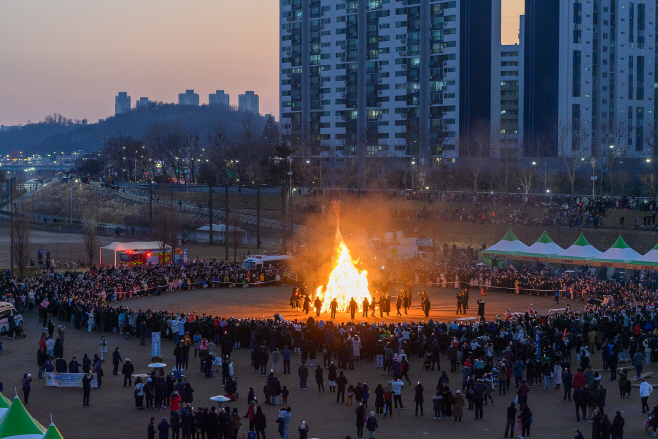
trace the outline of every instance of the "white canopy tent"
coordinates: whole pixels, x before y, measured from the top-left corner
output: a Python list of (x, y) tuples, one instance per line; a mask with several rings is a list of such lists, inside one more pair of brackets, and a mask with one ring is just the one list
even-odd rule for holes
[[(102, 251), (105, 250), (114, 251), (114, 263), (116, 267), (116, 258), (117, 252), (136, 251), (143, 251), (152, 250), (156, 251), (161, 249), (160, 241), (148, 241), (146, 242), (113, 242), (107, 246), (101, 247), (100, 252), (100, 264), (102, 264)], [(171, 250), (171, 247), (167, 245), (166, 248)]]
[(589, 243), (582, 233), (577, 240), (572, 245), (562, 252), (552, 257), (554, 259), (583, 260), (594, 257), (602, 253)]

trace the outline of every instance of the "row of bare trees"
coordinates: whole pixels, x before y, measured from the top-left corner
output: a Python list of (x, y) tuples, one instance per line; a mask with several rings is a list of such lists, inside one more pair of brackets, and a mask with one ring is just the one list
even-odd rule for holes
[(237, 124), (234, 119), (221, 119), (211, 128), (204, 133), (188, 128), (177, 122), (163, 121), (155, 122), (146, 130), (142, 139), (121, 135), (106, 139), (104, 151), (96, 157), (85, 158), (102, 162), (102, 166), (85, 166), (82, 172), (111, 175), (122, 180), (135, 181), (157, 181), (195, 184), (201, 182), (214, 184), (228, 181), (245, 185), (254, 180), (266, 180), (269, 176), (272, 161), (279, 157), (280, 150), (278, 127), (273, 118), (268, 116), (264, 124), (260, 116), (248, 112), (236, 113), (240, 115)]

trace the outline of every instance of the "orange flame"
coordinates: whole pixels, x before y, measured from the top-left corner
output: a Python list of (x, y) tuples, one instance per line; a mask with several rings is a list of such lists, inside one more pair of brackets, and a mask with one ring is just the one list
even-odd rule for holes
[[(359, 271), (355, 265), (359, 263), (358, 259), (352, 260), (349, 250), (342, 238), (343, 237), (337, 227), (335, 241), (335, 247), (332, 264), (333, 268), (328, 280), (326, 287), (320, 286), (317, 288), (316, 295), (323, 301), (322, 312), (330, 312), (330, 303), (336, 298), (338, 312), (345, 312), (349, 310), (349, 303), (352, 298), (356, 301), (358, 308), (362, 310), (362, 304), (364, 299), (372, 300), (368, 287), (367, 270)], [(336, 203), (334, 206), (338, 219), (339, 208)]]

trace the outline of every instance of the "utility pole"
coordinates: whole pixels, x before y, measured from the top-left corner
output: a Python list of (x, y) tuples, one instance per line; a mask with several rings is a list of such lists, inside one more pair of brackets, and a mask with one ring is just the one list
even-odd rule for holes
[(293, 183), (292, 176), (293, 178), (292, 164), (294, 159), (291, 157), (288, 158), (289, 164), (289, 173), (288, 171), (289, 179), (289, 203), (290, 225), (290, 238), (289, 243), (291, 254), (294, 249), (294, 242), (293, 238), (294, 232), (293, 209)]
[(213, 190), (212, 185), (209, 185), (209, 203), (208, 201), (209, 207), (209, 245), (213, 245), (213, 194)]
[(287, 190), (286, 186), (285, 177), (282, 181), (281, 190), (282, 201), (281, 210), (281, 224), (282, 230), (281, 243), (282, 251), (284, 251), (286, 247), (287, 227), (286, 202), (286, 196)]
[(73, 188), (70, 188), (70, 223), (72, 226), (73, 220)]
[(15, 177), (10, 177), (7, 181), (7, 189), (9, 194), (10, 208), (10, 264), (11, 274), (13, 278), (14, 272), (14, 261), (13, 254), (14, 246), (13, 248), (14, 240), (14, 236), (13, 232), (14, 228), (13, 215), (14, 210), (13, 199), (13, 182)]
[(173, 209), (173, 181), (170, 181), (170, 209), (174, 210)]
[(261, 242), (260, 235), (260, 181), (256, 179), (256, 183), (257, 209), (257, 220), (256, 229), (257, 245), (257, 249), (260, 249)]
[(153, 203), (152, 181), (152, 179), (150, 173), (149, 174), (149, 240), (152, 240), (153, 217), (153, 209), (152, 211)]
[(225, 233), (224, 237), (225, 255), (225, 259), (228, 264), (229, 258), (228, 235), (229, 229), (229, 183), (227, 178), (225, 185)]

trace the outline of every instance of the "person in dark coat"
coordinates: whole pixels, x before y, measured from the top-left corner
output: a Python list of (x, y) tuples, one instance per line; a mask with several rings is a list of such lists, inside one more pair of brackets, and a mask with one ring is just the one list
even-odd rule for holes
[(375, 412), (371, 411), (366, 423), (366, 427), (369, 432), (369, 437), (370, 439), (374, 439), (374, 433), (376, 429), (378, 426), (377, 421), (375, 417)]
[(173, 411), (172, 413), (171, 411), (170, 422), (170, 426), (172, 430), (172, 439), (179, 439), (180, 430), (181, 424), (180, 419), (180, 415), (178, 411)]
[(378, 384), (374, 391), (375, 393), (375, 404), (376, 414), (379, 415), (383, 414), (383, 411), (385, 403), (384, 398), (384, 390), (381, 384)]
[(261, 438), (266, 439), (265, 431), (266, 427), (266, 418), (260, 406), (258, 406), (256, 412), (254, 416), (254, 427), (256, 434), (257, 439)]
[(169, 430), (170, 426), (168, 422), (166, 417), (163, 417), (162, 421), (159, 423), (158, 427), (159, 435), (159, 439), (169, 439)]
[(89, 402), (91, 387), (91, 383), (94, 378), (90, 371), (82, 378), (83, 392), (83, 406), (85, 407), (89, 407)]
[(188, 403), (181, 413), (181, 422), (182, 438), (189, 438), (192, 430), (192, 408)]
[(318, 386), (318, 392), (320, 393), (325, 391), (324, 384), (323, 372), (323, 368), (322, 367), (318, 365), (316, 368), (315, 375), (315, 379)]
[(625, 422), (624, 418), (622, 416), (620, 411), (616, 411), (616, 415), (611, 424), (611, 431), (612, 439), (623, 439), (623, 437)]
[(514, 438), (514, 425), (516, 417), (517, 410), (513, 401), (507, 409), (507, 419), (504, 437), (507, 438), (509, 433), (511, 433), (509, 437)]
[(155, 418), (153, 417), (151, 417), (151, 419), (148, 425), (147, 430), (147, 439), (155, 439), (155, 427), (154, 422)]
[(602, 418), (599, 413), (595, 410), (594, 410), (592, 418), (592, 439), (600, 439), (601, 435), (601, 429), (602, 425), (601, 424)]
[(267, 399), (267, 403), (271, 405), (275, 404), (276, 386), (276, 379), (274, 375), (274, 372), (270, 372), (266, 380), (265, 392)]
[(193, 394), (194, 390), (189, 382), (185, 384), (183, 395), (183, 399), (186, 404), (191, 404), (193, 401)]
[(601, 423), (601, 439), (610, 439), (611, 433), (611, 424), (608, 418), (608, 414), (603, 414), (603, 417)]
[(298, 369), (298, 373), (300, 381), (300, 389), (307, 389), (306, 385), (308, 377), (308, 369), (305, 364), (306, 363), (302, 362)]
[(92, 368), (92, 364), (91, 360), (85, 352), (82, 362), (82, 367), (83, 373), (87, 373), (91, 372)]
[(415, 392), (414, 401), (416, 403), (416, 407), (415, 416), (418, 416), (418, 410), (420, 406), (420, 412), (422, 417), (423, 415), (423, 404), (424, 400), (423, 393), (424, 390), (422, 384), (418, 382), (414, 389)]
[(530, 427), (533, 421), (532, 417), (532, 413), (527, 405), (525, 405), (522, 410), (518, 417), (521, 419), (521, 438), (529, 438), (530, 434)]
[(366, 412), (362, 404), (359, 404), (355, 410), (356, 416), (357, 438), (363, 438), (363, 431), (365, 423)]
[(126, 382), (131, 388), (132, 386), (132, 375), (134, 372), (134, 367), (132, 363), (130, 362), (129, 358), (126, 358), (122, 368), (122, 373), (124, 377), (124, 383), (123, 387), (126, 387)]
[(123, 362), (122, 361), (119, 351), (119, 347), (118, 346), (112, 354), (112, 360), (114, 368), (113, 369), (113, 375), (118, 375), (118, 370), (119, 364)]
[(68, 367), (68, 373), (79, 373), (79, 364), (77, 361), (76, 357), (73, 357), (71, 361), (69, 362)]
[(308, 437), (309, 428), (306, 424), (304, 420), (303, 422), (298, 429), (299, 433), (299, 439), (307, 439)]
[[(339, 375), (336, 379), (337, 389), (337, 403), (340, 402), (344, 403), (345, 401), (345, 391), (348, 381), (343, 372), (344, 371), (340, 371)], [(340, 401), (341, 395), (342, 397), (342, 401)]]

